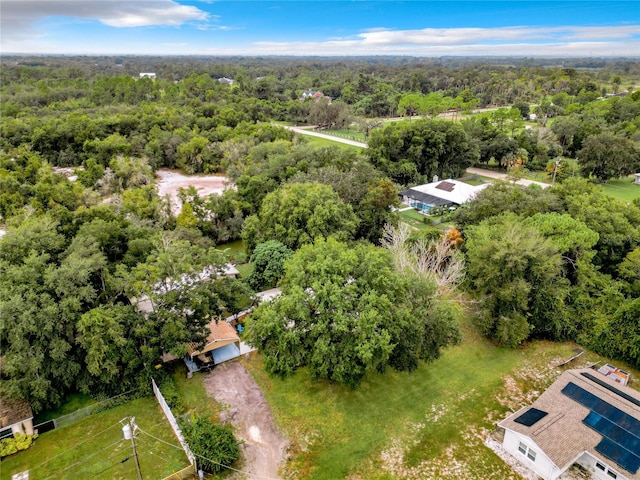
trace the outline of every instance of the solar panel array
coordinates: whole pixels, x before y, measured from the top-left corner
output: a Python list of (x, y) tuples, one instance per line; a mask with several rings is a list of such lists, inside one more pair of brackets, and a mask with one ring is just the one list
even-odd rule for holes
[(616, 463), (629, 472), (635, 474), (640, 467), (640, 421), (570, 381), (562, 390), (563, 394), (590, 410), (589, 414), (582, 421), (604, 437), (594, 449)]
[(548, 413), (538, 409), (532, 407), (525, 412), (521, 415), (514, 419), (515, 422), (527, 426), (532, 426), (547, 415)]
[(581, 375), (596, 383), (610, 391), (620, 396), (626, 400), (640, 407), (640, 400), (634, 397), (607, 383), (603, 380), (587, 372), (582, 372)]
[(449, 192), (453, 191), (455, 187), (455, 184), (445, 181), (443, 181), (435, 187), (435, 188)]

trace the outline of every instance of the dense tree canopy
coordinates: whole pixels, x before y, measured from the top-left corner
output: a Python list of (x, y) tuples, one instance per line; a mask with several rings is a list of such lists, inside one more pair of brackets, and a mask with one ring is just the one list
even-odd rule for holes
[[(553, 332), (557, 338), (566, 327), (562, 325), (564, 318), (563, 309), (568, 283), (561, 275), (562, 260), (558, 249), (550, 240), (546, 239), (534, 228), (524, 226), (515, 215), (503, 215), (486, 220), (467, 230), (467, 246), (469, 266), (469, 277), (472, 287), (482, 296), (483, 306), (482, 329), (499, 343), (509, 346), (516, 346), (533, 333)], [(548, 325), (551, 320), (557, 325)]]
[(578, 153), (578, 159), (582, 173), (588, 177), (592, 177), (600, 181), (604, 181), (613, 178), (619, 178), (636, 172), (640, 167), (640, 151), (631, 140), (623, 137), (619, 137), (606, 133), (591, 136), (585, 140), (582, 148)]
[(409, 122), (395, 122), (371, 133), (367, 154), (372, 163), (391, 178), (401, 184), (420, 183), (437, 175), (441, 178), (456, 178), (478, 158), (478, 153), (469, 143), (465, 132), (459, 124), (441, 120), (418, 120)]
[(6, 236), (0, 243), (0, 342), (3, 347), (3, 374), (7, 377), (2, 383), (3, 390), (13, 397), (29, 398), (35, 411), (60, 402), (66, 391), (74, 387), (82, 373), (82, 360), (75, 348), (76, 325), (83, 311), (96, 305), (100, 281), (108, 262), (100, 250), (98, 242), (94, 239), (67, 245), (64, 236), (57, 232), (57, 224), (48, 218), (34, 218)]
[(249, 262), (253, 265), (253, 269), (247, 280), (249, 284), (254, 290), (259, 291), (274, 287), (278, 281), (284, 274), (284, 263), (293, 254), (292, 250), (276, 240), (271, 240), (257, 245), (252, 254)]
[(312, 245), (304, 245), (286, 264), (286, 272), (282, 281), (283, 295), (273, 303), (259, 306), (248, 323), (249, 341), (261, 350), (267, 372), (283, 376), (291, 374), (300, 367), (307, 366), (313, 378), (326, 379), (353, 386), (358, 385), (369, 371), (382, 371), (388, 365), (399, 370), (415, 369), (419, 360), (432, 360), (439, 355), (440, 349), (458, 338), (457, 327), (449, 312), (434, 299), (435, 285), (423, 279), (403, 277), (393, 269), (389, 252), (367, 244), (359, 244), (352, 248), (333, 239), (319, 240)]
[(294, 183), (285, 185), (266, 196), (257, 216), (249, 217), (245, 223), (242, 235), (247, 245), (248, 251), (252, 252), (256, 244), (271, 240), (276, 240), (294, 250), (303, 245), (311, 243), (317, 238), (325, 238), (332, 236), (340, 240), (348, 240), (353, 238), (358, 222), (351, 206), (342, 201), (330, 186), (317, 183)]
[[(600, 352), (637, 365), (638, 248), (640, 244), (640, 201), (625, 203), (611, 199), (593, 184), (566, 176), (584, 174), (599, 182), (639, 169), (640, 94), (623, 92), (640, 79), (638, 61), (565, 58), (563, 68), (541, 59), (509, 59), (510, 66), (470, 59), (386, 58), (352, 59), (219, 58), (3, 57), (0, 79), (0, 227), (9, 232), (0, 242), (0, 334), (3, 393), (31, 400), (35, 411), (57, 405), (68, 392), (113, 393), (143, 385), (163, 350), (184, 353), (184, 342), (202, 340), (207, 317), (231, 314), (249, 306), (248, 284), (221, 277), (227, 257), (211, 249), (243, 235), (254, 254), (252, 286), (269, 287), (282, 275), (282, 261), (298, 248), (284, 277), (284, 300), (258, 311), (256, 343), (263, 346), (272, 372), (284, 373), (306, 364), (315, 376), (356, 385), (367, 372), (388, 365), (407, 371), (457, 337), (448, 303), (439, 300), (444, 286), (464, 275), (463, 251), (469, 259), (469, 294), (484, 300), (484, 331), (505, 344), (515, 344), (531, 336), (578, 340)], [(397, 244), (390, 257), (370, 244), (349, 248), (326, 237), (379, 243), (387, 224), (395, 224), (398, 184), (424, 183), (434, 177), (456, 177), (473, 163), (500, 169), (517, 166), (557, 173), (555, 186), (544, 190), (498, 182), (451, 216), (460, 231), (435, 243), (414, 240)], [(221, 173), (233, 183), (222, 195), (203, 197), (194, 188), (181, 192), (182, 214), (176, 218), (154, 187), (155, 171), (163, 166), (191, 173)], [(369, 150), (316, 146), (273, 122), (317, 123), (334, 127), (359, 125), (369, 140)], [(436, 115), (444, 118), (398, 121), (383, 128), (385, 116)], [(128, 299), (149, 297), (152, 309), (145, 318)], [(301, 101), (302, 91), (322, 90), (326, 102)], [(296, 319), (291, 325), (315, 325), (313, 330), (290, 328), (281, 318)], [(138, 78), (140, 71), (156, 71), (156, 80)], [(523, 125), (523, 117), (532, 111), (539, 119)], [(221, 85), (216, 78), (235, 78), (234, 85)], [(472, 108), (489, 106), (492, 110), (470, 114)]]

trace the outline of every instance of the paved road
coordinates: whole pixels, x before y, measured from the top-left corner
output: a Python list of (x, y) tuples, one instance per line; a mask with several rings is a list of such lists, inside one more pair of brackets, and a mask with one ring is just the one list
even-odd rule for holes
[[(487, 177), (496, 179), (507, 180), (507, 174), (501, 173), (496, 172), (491, 170), (476, 168), (468, 168), (466, 171), (469, 173)], [(526, 179), (522, 179), (515, 182), (520, 185), (527, 186), (534, 184), (538, 185), (542, 188), (547, 188), (552, 185), (545, 183)]]
[(367, 148), (367, 144), (362, 142), (355, 141), (335, 136), (320, 133), (310, 130), (314, 127), (304, 127), (306, 128), (286, 126), (284, 127), (296, 133), (322, 138), (358, 147), (363, 148)]

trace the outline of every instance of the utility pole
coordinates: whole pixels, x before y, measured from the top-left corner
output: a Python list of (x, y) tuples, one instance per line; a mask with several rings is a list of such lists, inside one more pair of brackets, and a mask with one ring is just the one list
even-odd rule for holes
[(555, 183), (557, 172), (560, 165), (561, 160), (560, 159), (556, 159), (555, 161), (553, 175), (552, 181), (552, 185)]
[(135, 423), (135, 417), (127, 417), (120, 422), (127, 420), (127, 423), (123, 425), (122, 429), (125, 440), (131, 440), (134, 457), (137, 471), (138, 480), (143, 480), (141, 473), (140, 467), (135, 441), (135, 430), (137, 429), (137, 425)]

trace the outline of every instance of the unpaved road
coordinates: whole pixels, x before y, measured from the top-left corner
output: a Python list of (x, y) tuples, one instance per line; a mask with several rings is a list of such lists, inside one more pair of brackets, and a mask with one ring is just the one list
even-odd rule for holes
[(304, 127), (306, 128), (287, 126), (283, 127), (287, 129), (299, 134), (313, 136), (330, 140), (354, 146), (362, 148), (366, 148), (369, 146), (365, 143), (339, 137), (331, 135), (324, 134), (311, 130), (314, 127)]
[(241, 363), (236, 361), (220, 364), (208, 374), (203, 376), (204, 384), (208, 395), (212, 396), (217, 402), (229, 406), (221, 413), (221, 421), (230, 422), (236, 429), (236, 436), (246, 442), (241, 446), (245, 463), (243, 470), (246, 475), (239, 473), (232, 475), (229, 479), (236, 479), (257, 480), (267, 478), (277, 479), (279, 467), (288, 445), (287, 441), (275, 427), (272, 414), (262, 391)]
[[(467, 168), (467, 172), (469, 173), (487, 177), (504, 180), (508, 180), (508, 175), (490, 170), (478, 168)], [(544, 189), (550, 187), (551, 185), (546, 183), (525, 179), (521, 179), (516, 182), (518, 185), (528, 186), (534, 183)]]

